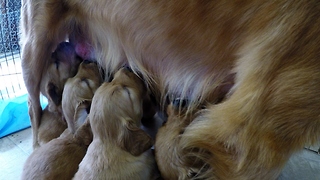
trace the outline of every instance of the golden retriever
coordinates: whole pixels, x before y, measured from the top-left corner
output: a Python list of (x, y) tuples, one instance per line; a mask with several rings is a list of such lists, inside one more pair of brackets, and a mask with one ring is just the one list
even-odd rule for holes
[(83, 119), (75, 118), (75, 115), (79, 114), (77, 112), (82, 103), (89, 102), (91, 103), (92, 98), (97, 88), (99, 87), (103, 80), (98, 67), (96, 63), (86, 60), (80, 64), (77, 74), (74, 77), (70, 78), (66, 81), (62, 95), (62, 108), (63, 114), (67, 122), (69, 130), (73, 133), (82, 125), (84, 121), (86, 116), (85, 115)]
[(28, 158), (25, 162), (21, 178), (23, 180), (30, 180), (41, 179), (52, 180), (63, 179), (67, 180), (72, 178), (77, 171), (79, 164), (85, 155), (88, 147), (92, 140), (92, 134), (90, 124), (88, 120), (73, 134), (67, 128), (61, 135), (61, 136), (34, 150), (32, 154)]
[(67, 124), (61, 112), (53, 112), (49, 111), (49, 107), (48, 106), (43, 110), (42, 114), (40, 124), (39, 126), (37, 139), (38, 139), (39, 146), (41, 146), (58, 137), (62, 134), (67, 127)]
[[(306, 144), (312, 144), (320, 138), (320, 70), (320, 35), (320, 3), (316, 0), (296, 0), (262, 1), (255, 0), (213, 1), (135, 0), (93, 0), (89, 1), (79, 0), (46, 0), (42, 1), (22, 0), (22, 38), (21, 42), (23, 75), (30, 97), (29, 107), (31, 119), (40, 117), (39, 102), (40, 81), (48, 68), (47, 60), (57, 44), (69, 36), (79, 55), (94, 54), (102, 67), (112, 74), (121, 66), (126, 63), (148, 83), (148, 87), (160, 102), (168, 96), (178, 97), (189, 100), (189, 110), (195, 109), (204, 102), (213, 103), (217, 100), (216, 93), (232, 75), (233, 88), (227, 90), (227, 98), (219, 104), (210, 106), (201, 112), (186, 129), (180, 140), (180, 155), (183, 166), (192, 169), (192, 164), (188, 163), (188, 157), (203, 159), (207, 171), (202, 171), (203, 177), (210, 179), (273, 179), (277, 177), (290, 155), (300, 149)], [(198, 153), (191, 150), (199, 149)]]
[(125, 68), (121, 68), (115, 75), (114, 79), (109, 83), (104, 83), (99, 87), (94, 96), (92, 102), (91, 111), (89, 115), (93, 136), (93, 140), (89, 147), (85, 156), (79, 166), (79, 170), (75, 175), (74, 179), (81, 179), (85, 180), (96, 179), (150, 179), (155, 172), (155, 161), (150, 149), (153, 144), (152, 138), (145, 132), (139, 128), (143, 114), (143, 97), (146, 93), (143, 82), (136, 76)]

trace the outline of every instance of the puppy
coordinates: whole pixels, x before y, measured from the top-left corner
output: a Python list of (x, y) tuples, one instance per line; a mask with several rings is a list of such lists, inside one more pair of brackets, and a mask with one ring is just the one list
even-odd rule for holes
[[(76, 73), (81, 60), (76, 54), (74, 48), (69, 42), (63, 42), (58, 45), (56, 49), (47, 59), (42, 61), (47, 63), (48, 67), (43, 74), (38, 74), (41, 78), (40, 87), (40, 91), (48, 100), (48, 106), (43, 114), (41, 109), (34, 109), (34, 111), (40, 113), (35, 116), (31, 115), (34, 112), (29, 110), (29, 113), (31, 116), (31, 124), (33, 131), (33, 147), (35, 148), (39, 146), (38, 137), (38, 129), (41, 123), (41, 119), (46, 121), (47, 118), (52, 119), (57, 119), (59, 122), (61, 119), (61, 112), (62, 114), (61, 105), (61, 101), (63, 88), (65, 83), (68, 78), (74, 76)], [(40, 98), (33, 99), (29, 97), (29, 104), (35, 100)], [(33, 72), (27, 72), (32, 74), (39, 72), (39, 68)], [(45, 124), (43, 128), (46, 129), (46, 125)], [(41, 117), (42, 113), (45, 117)], [(36, 63), (34, 66), (38, 66)], [(59, 124), (56, 125), (61, 127)], [(50, 114), (50, 117), (47, 116)], [(26, 71), (26, 69), (23, 70)]]
[(49, 111), (49, 107), (48, 106), (43, 110), (42, 114), (40, 124), (38, 131), (38, 140), (39, 146), (41, 146), (49, 142), (49, 141), (58, 137), (62, 134), (67, 127), (67, 124), (63, 116), (60, 112), (53, 112)]
[[(73, 134), (67, 128), (61, 135), (61, 136), (36, 149), (28, 158), (25, 162), (21, 178), (23, 180), (46, 179), (46, 180), (67, 179), (71, 179), (77, 171), (79, 164), (85, 155), (88, 147), (92, 140), (92, 134), (89, 121), (88, 120)], [(85, 111), (87, 107), (84, 106), (82, 110)]]
[(99, 69), (96, 63), (85, 60), (80, 65), (77, 74), (73, 77), (68, 79), (65, 84), (62, 96), (62, 103), (63, 114), (67, 122), (69, 130), (74, 133), (78, 127), (82, 125), (85, 119), (75, 119), (74, 115), (77, 114), (76, 112), (82, 103), (87, 102), (91, 102), (93, 96), (96, 90), (102, 82), (102, 77), (99, 72)]
[[(31, 119), (37, 119), (40, 115), (39, 93), (42, 76), (48, 69), (47, 60), (57, 44), (69, 36), (72, 43), (80, 53), (92, 47), (99, 63), (106, 70), (112, 74), (124, 64), (127, 64), (147, 82), (150, 89), (160, 103), (169, 95), (190, 100), (188, 108), (191, 112), (204, 102), (215, 103), (218, 97), (216, 93), (232, 74), (232, 86), (225, 89), (227, 97), (221, 104), (209, 106), (198, 115), (186, 129), (180, 140), (181, 158), (192, 156), (203, 160), (209, 169), (203, 174), (205, 178), (232, 179), (273, 179), (277, 177), (291, 154), (301, 149), (304, 145), (314, 143), (320, 139), (320, 114), (318, 109), (320, 105), (320, 63), (319, 59), (320, 45), (320, 4), (316, 1), (305, 0), (253, 1), (238, 0), (234, 1), (191, 1), (157, 0), (144, 1), (132, 0), (93, 0), (89, 1), (77, 0), (47, 0), (41, 1), (23, 0), (21, 13), (22, 33), (21, 43), (23, 75), (30, 97), (29, 107)], [(203, 158), (202, 152), (210, 152), (211, 158)], [(198, 154), (191, 149), (199, 149)], [(187, 164), (192, 170), (193, 164)], [(91, 46), (85, 46), (87, 41)]]
[(142, 102), (145, 91), (144, 85), (140, 79), (123, 67), (115, 75), (114, 79), (109, 83), (103, 83), (96, 92), (93, 98), (91, 109), (89, 116), (90, 121), (94, 138), (88, 149), (87, 153), (80, 164), (79, 169), (74, 178), (75, 179), (83, 179), (87, 180), (92, 179), (150, 179), (155, 169), (155, 161), (150, 149), (152, 145), (152, 139), (149, 135), (139, 128), (141, 119), (143, 114), (142, 109)]
[(55, 60), (50, 66), (48, 72), (44, 76), (41, 83), (41, 91), (48, 100), (48, 105), (43, 111), (41, 117), (40, 123), (38, 129), (38, 134), (34, 134), (37, 138), (38, 142), (40, 146), (46, 143), (55, 138), (59, 137), (62, 132), (66, 129), (67, 125), (65, 120), (63, 117), (61, 107), (61, 95), (63, 87), (65, 82), (68, 77), (74, 76), (79, 63), (81, 60), (76, 56), (75, 51), (73, 47), (70, 43), (64, 42), (59, 44), (56, 50), (52, 54), (52, 60)]

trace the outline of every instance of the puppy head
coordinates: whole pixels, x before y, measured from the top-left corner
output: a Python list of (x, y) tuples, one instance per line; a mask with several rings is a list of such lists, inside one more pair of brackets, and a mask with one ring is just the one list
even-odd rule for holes
[(48, 68), (43, 74), (40, 85), (40, 91), (48, 100), (49, 107), (49, 111), (53, 112), (57, 110), (57, 106), (59, 106), (61, 102), (62, 97), (62, 93), (64, 85), (67, 79), (75, 75), (79, 65), (81, 61), (77, 56), (73, 47), (69, 42), (63, 42), (58, 45), (57, 49), (53, 52), (51, 57), (48, 63), (49, 63)]
[[(68, 79), (65, 84), (62, 96), (62, 108), (64, 116), (66, 120), (71, 131), (74, 132), (83, 122), (83, 120), (79, 121), (79, 118), (74, 118), (78, 108), (80, 107), (82, 103), (86, 102), (90, 102), (95, 92), (102, 82), (102, 76), (100, 75), (98, 66), (94, 63), (86, 60), (81, 63), (78, 70), (77, 74), (73, 77)], [(86, 109), (90, 109), (89, 107)]]
[(133, 118), (131, 119), (136, 119), (136, 123), (140, 122), (142, 115), (142, 102), (146, 94), (146, 89), (141, 79), (138, 78), (130, 69), (126, 68), (121, 68), (114, 76), (114, 78), (110, 84), (111, 89), (113, 89), (111, 91), (116, 94), (114, 97), (118, 96), (123, 98), (118, 100), (119, 106), (117, 107), (122, 107), (126, 104), (124, 101), (128, 101), (127, 104), (128, 103), (132, 104), (131, 108), (124, 110), (127, 111), (130, 109), (131, 113), (127, 113), (140, 118)]
[(151, 137), (145, 132), (139, 128), (143, 112), (142, 107), (143, 98), (145, 91), (144, 83), (133, 73), (126, 68), (122, 68), (116, 73), (112, 82), (103, 84), (97, 91), (93, 98), (91, 111), (89, 115), (92, 127), (93, 134), (102, 140), (106, 140), (110, 144), (114, 144), (135, 156), (137, 156), (141, 154), (151, 147), (153, 143)]

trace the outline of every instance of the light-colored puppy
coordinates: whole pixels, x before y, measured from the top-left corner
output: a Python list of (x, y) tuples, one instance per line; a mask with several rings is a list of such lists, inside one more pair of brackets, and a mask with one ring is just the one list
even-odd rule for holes
[[(71, 179), (78, 170), (78, 166), (81, 161), (85, 155), (87, 148), (92, 140), (92, 134), (90, 124), (88, 120), (73, 134), (67, 129), (62, 133), (60, 137), (54, 139), (38, 148), (29, 156), (24, 165), (23, 172), (21, 178), (23, 180), (33, 180), (37, 179), (56, 180), (66, 180)], [(86, 111), (86, 106), (81, 110)]]
[[(39, 98), (40, 83), (44, 73), (48, 70), (48, 64), (45, 60), (49, 58), (54, 48), (68, 36), (72, 35), (71, 42), (77, 47), (85, 47), (83, 42), (89, 42), (93, 48), (99, 64), (112, 74), (123, 64), (127, 64), (145, 79), (155, 96), (160, 99), (170, 94), (190, 101), (188, 109), (197, 109), (203, 102), (215, 103), (216, 93), (233, 73), (232, 93), (220, 104), (209, 106), (187, 127), (181, 138), (181, 145), (185, 151), (180, 151), (182, 159), (187, 154), (204, 160), (209, 167), (207, 172), (203, 172), (204, 178), (231, 179), (275, 179), (292, 153), (299, 151), (305, 145), (317, 142), (320, 137), (320, 70), (320, 19), (320, 5), (318, 0), (283, 0), (273, 1), (245, 0), (227, 1), (223, 0), (207, 1), (145, 0), (67, 0), (23, 0), (21, 13), (22, 33), (21, 39), (23, 76), (31, 99), (29, 106), (31, 119), (41, 117)], [(191, 151), (193, 149), (203, 149), (211, 154), (211, 158), (205, 158), (204, 154)], [(83, 51), (87, 48), (75, 48)], [(191, 170), (194, 165), (188, 164)]]
[(66, 42), (61, 42), (58, 46), (56, 50), (52, 54), (51, 59), (50, 66), (48, 70), (44, 75), (42, 79), (41, 86), (41, 91), (44, 96), (48, 99), (48, 104), (46, 108), (42, 111), (40, 123), (38, 129), (38, 133), (33, 135), (37, 136), (38, 143), (40, 146), (46, 143), (55, 138), (59, 137), (64, 130), (66, 129), (67, 125), (62, 113), (61, 104), (61, 96), (63, 88), (67, 78), (74, 76), (77, 70), (79, 64), (81, 60), (76, 55), (74, 47), (70, 43)]
[(152, 138), (145, 132), (139, 128), (141, 119), (143, 115), (142, 109), (143, 97), (146, 93), (143, 82), (131, 72), (123, 68), (116, 73), (112, 82), (108, 83), (103, 83), (96, 92), (93, 98), (91, 109), (89, 116), (90, 121), (94, 138), (88, 149), (87, 153), (80, 164), (79, 169), (74, 178), (75, 180), (110, 179), (150, 179), (154, 173), (155, 167), (155, 161), (150, 149), (152, 145)]
[(77, 74), (73, 77), (68, 79), (65, 84), (62, 96), (62, 108), (63, 114), (67, 122), (69, 130), (73, 133), (77, 130), (76, 129), (82, 125), (85, 119), (76, 119), (74, 115), (75, 115), (82, 103), (91, 102), (93, 96), (96, 90), (101, 84), (103, 80), (98, 67), (97, 64), (90, 61), (84, 60), (80, 65)]
[[(31, 117), (31, 124), (33, 132), (33, 147), (35, 148), (39, 146), (38, 137), (38, 129), (41, 125), (41, 121), (47, 121), (46, 118), (58, 120), (53, 122), (57, 122), (60, 121), (62, 112), (61, 107), (62, 92), (66, 81), (68, 78), (73, 77), (76, 73), (81, 60), (76, 54), (73, 45), (67, 42), (62, 42), (56, 47), (55, 51), (50, 54), (47, 59), (43, 59), (47, 64), (48, 69), (42, 74), (38, 74), (41, 70), (37, 69), (33, 71), (29, 71), (25, 69), (22, 71), (28, 71), (29, 74), (37, 74), (41, 76), (41, 81), (39, 85), (40, 91), (48, 100), (48, 106), (44, 113), (42, 113), (41, 107), (33, 110), (29, 109), (29, 113)], [(33, 101), (38, 101), (38, 98), (34, 99), (29, 96), (29, 105), (31, 105)], [(34, 66), (38, 67), (38, 64), (34, 64)], [(40, 117), (36, 112), (40, 113)], [(42, 114), (44, 114), (45, 117), (42, 117)], [(46, 128), (47, 127), (41, 127)]]
[(51, 140), (60, 136), (67, 127), (67, 124), (61, 112), (53, 112), (49, 111), (48, 106), (43, 110), (42, 114), (40, 124), (38, 131), (38, 142), (40, 146), (41, 146), (47, 143)]

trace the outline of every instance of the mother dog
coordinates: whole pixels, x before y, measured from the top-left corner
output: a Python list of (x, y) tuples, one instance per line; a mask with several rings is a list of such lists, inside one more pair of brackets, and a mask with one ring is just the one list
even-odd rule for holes
[[(47, 60), (59, 42), (69, 38), (76, 48), (79, 55), (85, 58), (95, 57), (101, 66), (108, 72), (112, 73), (124, 64), (128, 65), (145, 79), (150, 89), (160, 101), (168, 95), (174, 98), (188, 99), (190, 110), (204, 103), (214, 103), (227, 92), (226, 99), (219, 104), (208, 106), (186, 129), (181, 138), (181, 166), (193, 169), (192, 164), (183, 158), (203, 158), (205, 163), (202, 173), (206, 178), (239, 179), (265, 179), (276, 178), (284, 164), (292, 153), (300, 149), (306, 144), (320, 140), (320, 4), (318, 0), (278, 0), (274, 1), (248, 0), (225, 1), (221, 0), (187, 0), (181, 1), (166, 0), (22, 0), (22, 60), (23, 74), (29, 95), (29, 108), (33, 129), (36, 129), (41, 113), (39, 98), (41, 77), (48, 65)], [(203, 149), (197, 152), (189, 149)]]

